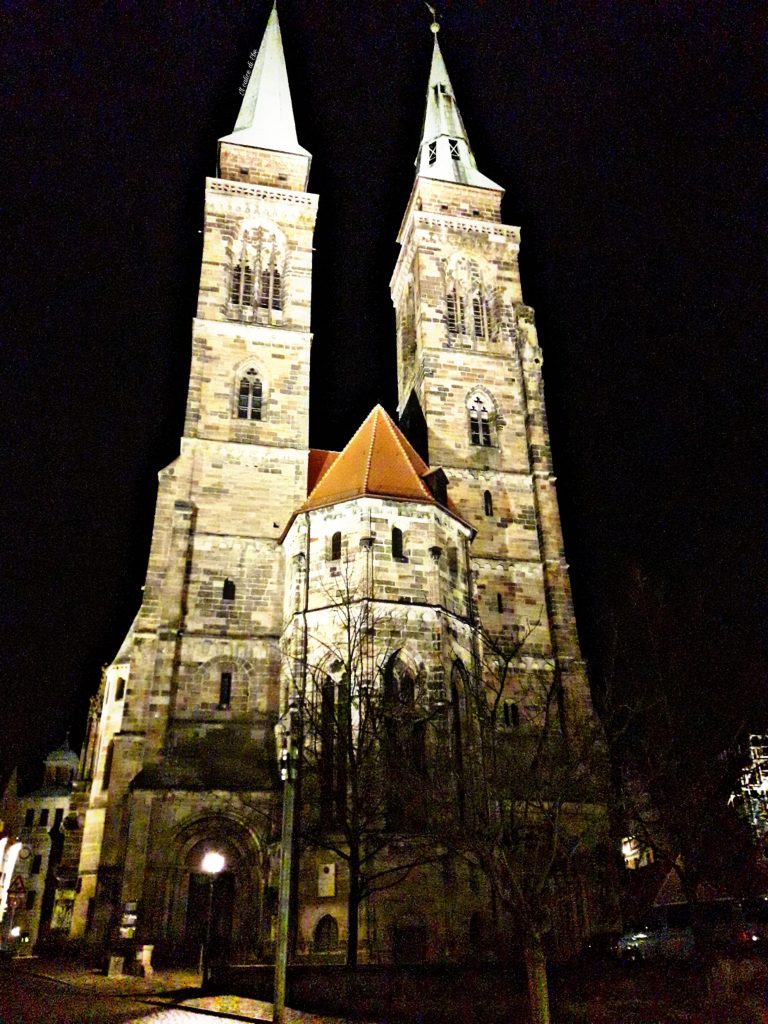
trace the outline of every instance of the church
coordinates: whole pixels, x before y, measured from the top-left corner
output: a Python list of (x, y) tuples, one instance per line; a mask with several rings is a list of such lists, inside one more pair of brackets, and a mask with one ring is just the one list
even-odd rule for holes
[[(309, 959), (341, 957), (348, 937), (349, 845), (343, 838), (317, 839), (323, 827), (330, 834), (352, 787), (350, 760), (333, 755), (335, 710), (345, 707), (353, 735), (346, 753), (357, 760), (360, 807), (377, 808), (381, 776), (390, 777), (376, 831), (378, 864), (401, 866), (395, 882), (362, 891), (356, 921), (360, 961), (456, 960), (479, 954), (493, 897), (472, 863), (432, 858), (410, 866), (401, 859), (408, 812), (402, 795), (443, 743), (454, 762), (471, 760), (472, 712), (466, 694), (486, 647), (505, 643), (514, 653), (497, 700), (502, 727), (512, 738), (536, 727), (543, 695), (557, 687), (558, 715), (573, 725), (594, 717), (577, 635), (561, 532), (543, 394), (542, 363), (533, 310), (523, 302), (518, 264), (519, 229), (501, 222), (502, 187), (479, 171), (435, 34), (414, 183), (405, 207), (390, 288), (396, 316), (398, 423), (376, 406), (341, 453), (308, 447), (313, 234), (319, 196), (308, 190), (311, 157), (297, 139), (277, 12), (272, 9), (233, 131), (218, 140), (217, 176), (206, 181), (203, 253), (184, 429), (178, 457), (161, 472), (150, 554), (140, 609), (94, 700), (74, 791), (56, 898), (60, 916), (69, 913), (71, 939), (105, 946), (122, 940), (154, 945), (157, 955), (195, 961), (204, 925), (209, 880), (200, 867), (206, 852), (220, 852), (226, 866), (216, 881), (216, 935), (235, 958), (266, 958), (274, 950), (281, 818), (280, 754), (290, 705), (298, 699), (304, 709), (305, 785), (298, 805), (315, 839), (297, 844), (295, 955)], [(584, 881), (574, 899), (565, 952), (600, 927), (599, 909)], [(372, 743), (376, 772), (363, 762), (364, 703), (378, 706), (396, 698), (401, 715), (383, 719)]]

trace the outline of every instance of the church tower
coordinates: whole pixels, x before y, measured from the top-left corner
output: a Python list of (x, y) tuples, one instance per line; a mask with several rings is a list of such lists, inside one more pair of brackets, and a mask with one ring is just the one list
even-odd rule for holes
[(483, 631), (496, 643), (520, 647), (519, 670), (555, 677), (563, 708), (588, 709), (589, 699), (577, 638), (560, 525), (543, 396), (542, 361), (532, 309), (523, 303), (518, 263), (520, 229), (501, 223), (502, 188), (478, 170), (433, 25), (435, 36), (422, 136), (416, 162), (416, 177), (398, 239), (402, 250), (390, 285), (397, 318), (397, 370), (400, 419), (406, 434), (432, 468), (441, 467), (448, 478), (450, 495), (460, 514), (478, 530), (471, 549), (477, 615)]
[(229, 930), (251, 949), (259, 932), (275, 771), (274, 738), (283, 608), (283, 564), (277, 542), (290, 513), (307, 497), (311, 272), (317, 197), (306, 191), (311, 155), (298, 144), (276, 9), (272, 10), (233, 132), (219, 140), (218, 175), (206, 182), (203, 256), (185, 423), (179, 457), (161, 473), (150, 557), (141, 607), (117, 662), (108, 671), (84, 837), (73, 935), (114, 936), (121, 921), (127, 938), (169, 934), (195, 945), (193, 902), (200, 897), (194, 882), (204, 844), (218, 837), (238, 900), (228, 906)]
[(434, 812), (433, 794), (464, 818), (466, 787), (478, 754), (478, 700), (484, 707), (490, 660), (506, 651), (505, 671), (496, 693), (506, 748), (534, 734), (554, 706), (565, 734), (591, 714), (565, 564), (544, 404), (540, 354), (532, 310), (523, 303), (518, 266), (519, 229), (501, 223), (502, 188), (478, 171), (436, 37), (416, 177), (399, 237), (401, 252), (391, 283), (396, 315), (400, 428), (377, 406), (341, 453), (309, 449), (310, 292), (317, 196), (306, 191), (311, 157), (297, 140), (277, 13), (273, 8), (233, 132), (218, 140), (218, 176), (207, 180), (201, 275), (184, 430), (178, 458), (160, 474), (153, 536), (141, 608), (94, 701), (73, 810), (82, 830), (77, 880), (65, 879), (74, 904), (71, 935), (103, 945), (125, 940), (194, 963), (206, 924), (209, 883), (200, 870), (206, 851), (224, 855), (212, 926), (218, 946), (239, 957), (270, 955), (276, 904), (275, 853), (280, 821), (276, 734), (287, 742), (288, 709), (301, 707), (303, 845), (295, 875), (297, 956), (338, 956), (345, 940), (371, 962), (462, 959), (481, 951), (494, 900), (471, 862), (429, 849), (424, 862), (411, 863), (408, 840)]

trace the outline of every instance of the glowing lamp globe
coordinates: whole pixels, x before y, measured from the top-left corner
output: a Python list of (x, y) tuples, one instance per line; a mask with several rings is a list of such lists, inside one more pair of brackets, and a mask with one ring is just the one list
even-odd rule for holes
[(220, 873), (225, 868), (225, 859), (223, 855), (215, 851), (209, 851), (204, 856), (202, 860), (201, 867), (203, 872), (213, 875)]

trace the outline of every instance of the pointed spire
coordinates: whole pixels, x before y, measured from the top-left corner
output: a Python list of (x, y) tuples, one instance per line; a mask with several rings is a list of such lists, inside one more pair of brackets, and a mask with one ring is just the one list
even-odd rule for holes
[(233, 133), (224, 137), (219, 141), (240, 145), (309, 157), (310, 153), (298, 144), (276, 4), (272, 9), (247, 87)]
[(502, 191), (501, 187), (478, 171), (475, 160), (454, 95), (437, 37), (438, 25), (434, 20), (431, 28), (435, 36), (422, 138), (416, 163), (418, 176)]

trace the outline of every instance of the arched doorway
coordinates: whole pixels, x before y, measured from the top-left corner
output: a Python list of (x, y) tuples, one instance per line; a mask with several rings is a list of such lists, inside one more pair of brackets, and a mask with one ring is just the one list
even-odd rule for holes
[[(150, 870), (152, 887), (146, 890), (148, 908), (154, 906), (163, 919), (157, 916), (151, 930), (159, 947), (158, 956), (170, 962), (198, 964), (210, 912), (212, 948), (215, 957), (252, 957), (260, 954), (268, 930), (263, 919), (265, 870), (263, 848), (258, 835), (246, 822), (233, 816), (206, 815), (187, 821), (171, 835), (154, 847)], [(214, 851), (220, 853), (224, 859), (223, 869), (212, 882), (202, 865), (205, 854)]]
[(223, 851), (217, 849), (225, 858), (225, 868), (217, 874), (211, 874), (202, 870), (202, 861), (212, 845), (207, 841), (203, 841), (190, 851), (184, 937), (185, 959), (195, 961), (207, 936), (210, 935), (210, 948), (214, 959), (228, 957), (232, 946), (233, 930), (233, 915), (236, 887), (236, 879), (229, 859)]
[(315, 952), (324, 953), (335, 952), (338, 947), (339, 939), (339, 931), (336, 919), (331, 914), (325, 914), (318, 922), (315, 928), (313, 944)]

